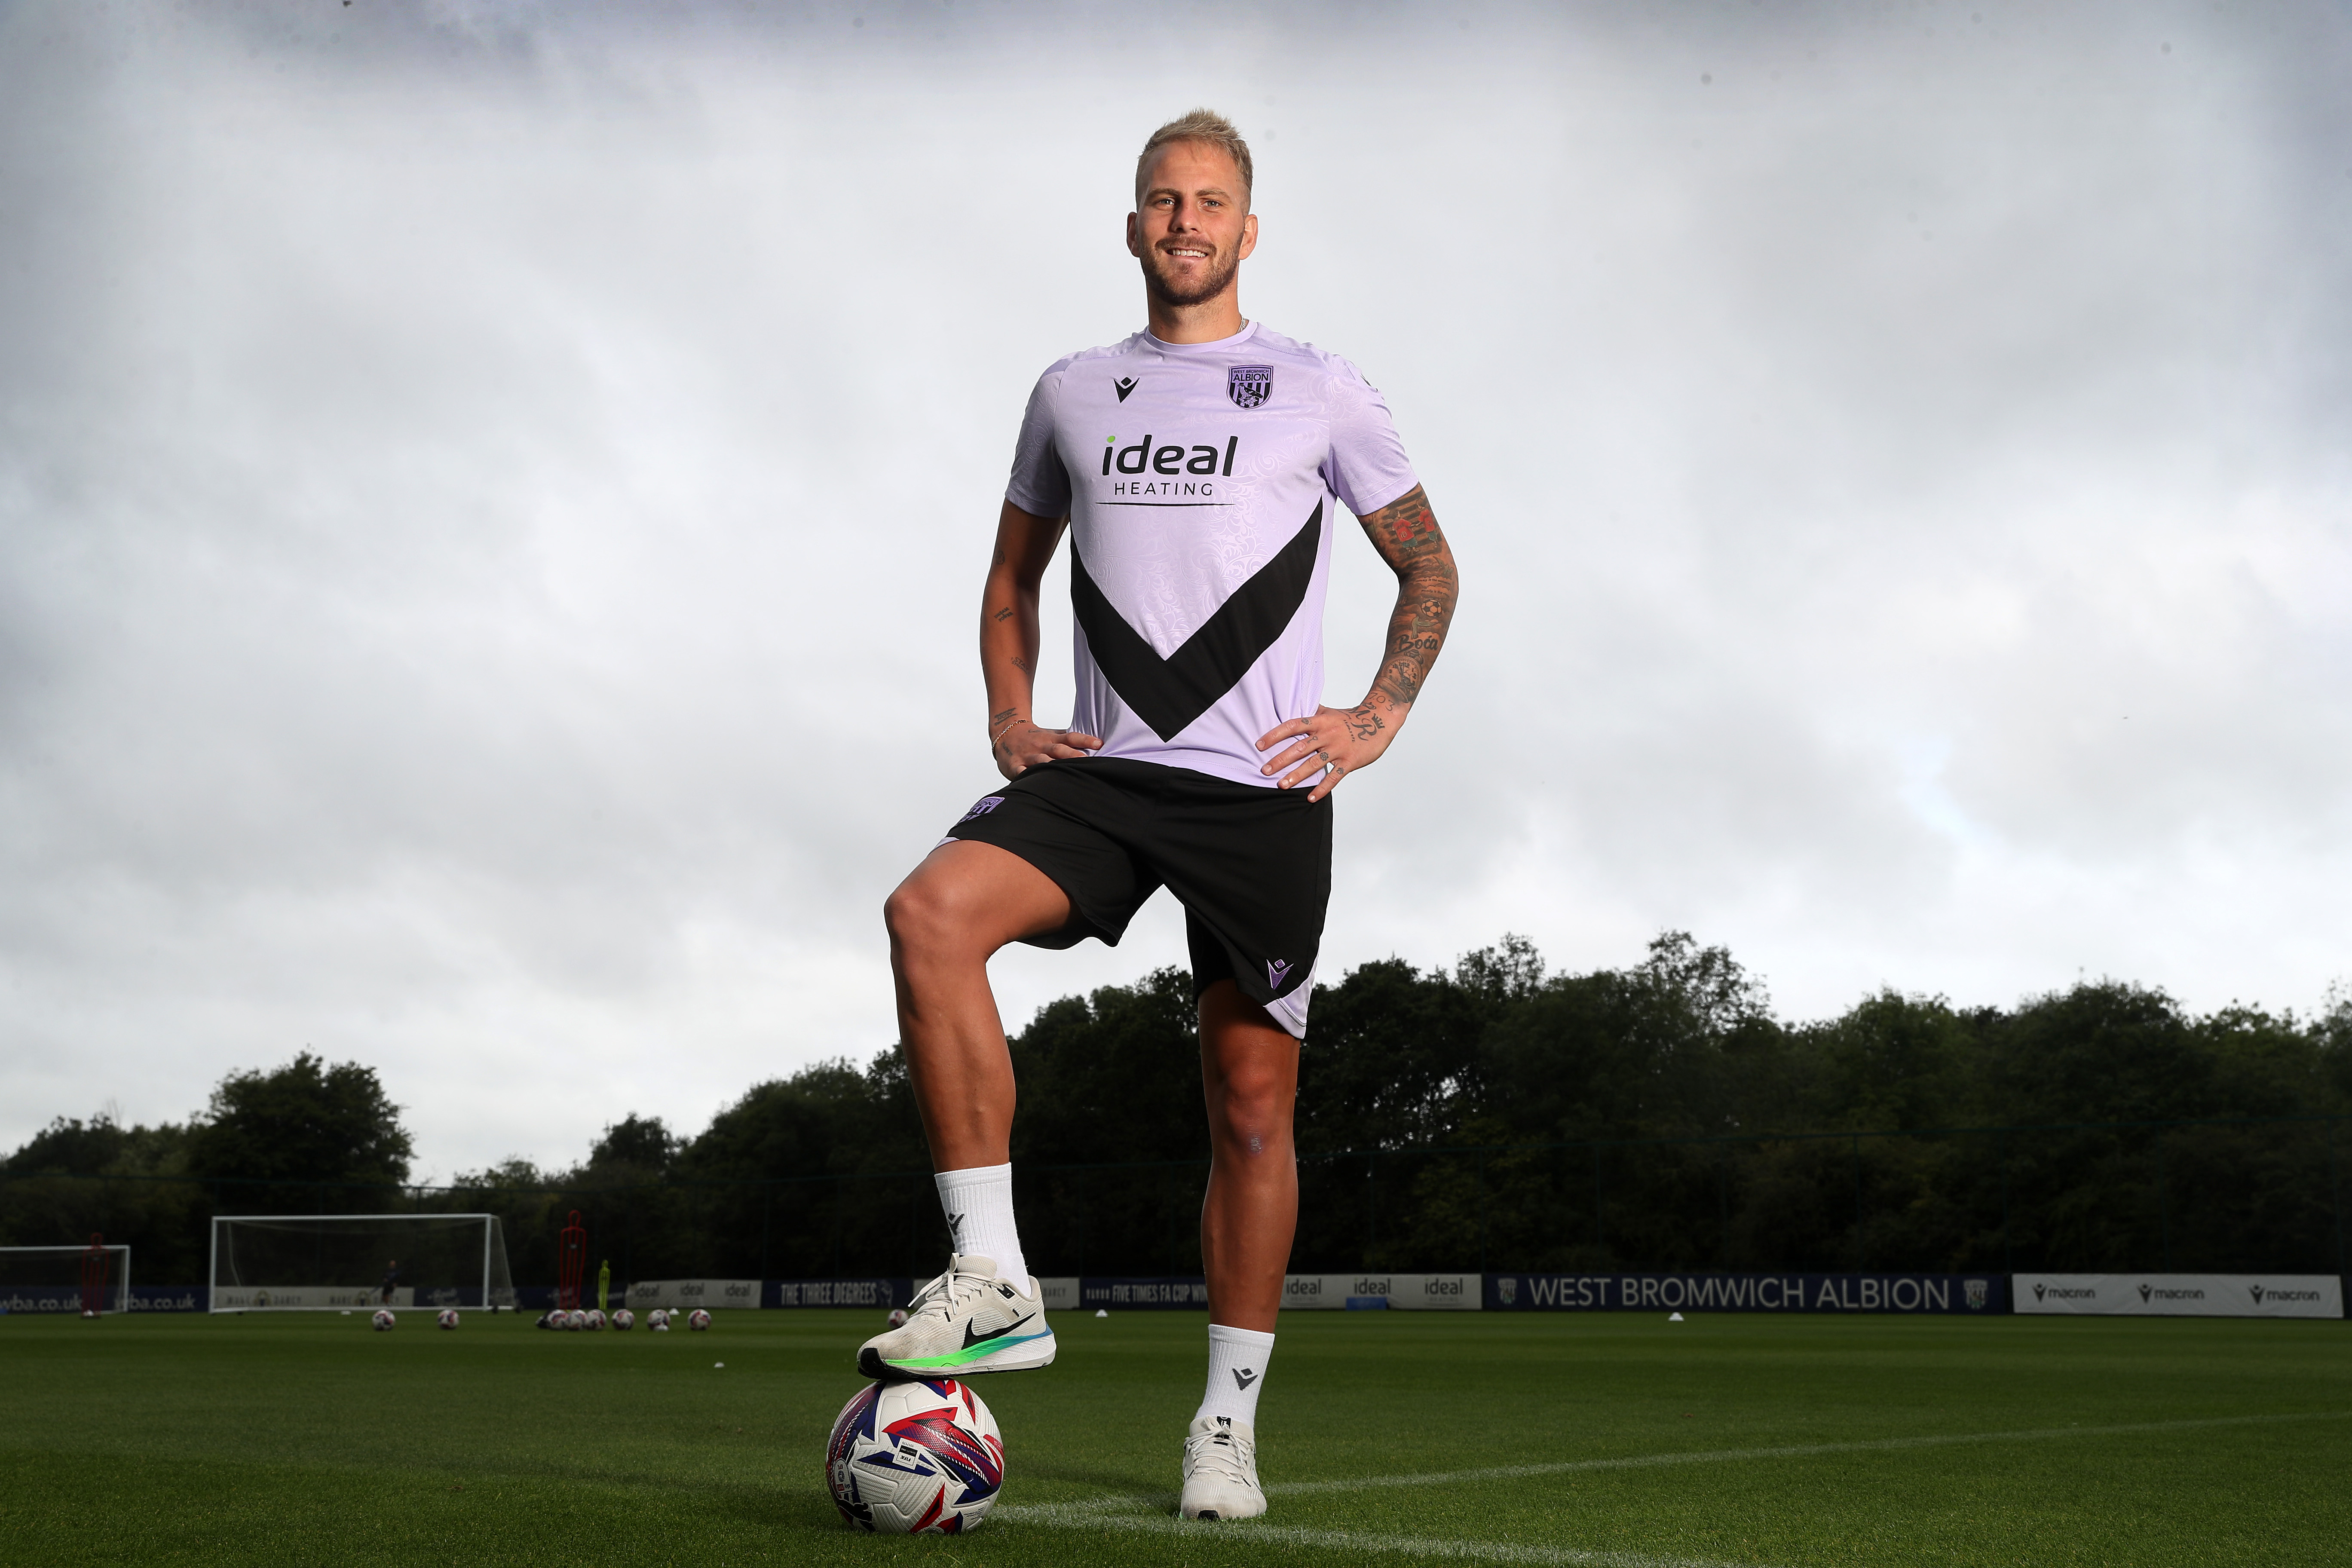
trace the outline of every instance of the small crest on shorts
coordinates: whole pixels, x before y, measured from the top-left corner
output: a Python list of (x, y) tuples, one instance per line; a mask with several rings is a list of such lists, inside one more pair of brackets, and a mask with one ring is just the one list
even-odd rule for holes
[(1260, 406), (1271, 396), (1273, 368), (1264, 365), (1229, 366), (1229, 396), (1236, 406), (1245, 409)]
[(1269, 987), (1278, 993), (1292, 966), (1287, 961), (1273, 960), (1267, 962), (1266, 970)]
[(992, 812), (1003, 804), (1005, 797), (999, 795), (990, 795), (980, 798), (959, 821), (967, 822)]

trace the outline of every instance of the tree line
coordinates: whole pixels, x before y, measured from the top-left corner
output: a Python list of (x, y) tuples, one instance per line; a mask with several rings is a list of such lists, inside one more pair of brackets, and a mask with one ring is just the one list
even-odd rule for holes
[[(2314, 1018), (2237, 1005), (2193, 1015), (2158, 989), (2094, 980), (2000, 1009), (1881, 991), (1831, 1020), (1787, 1022), (1728, 952), (1668, 932), (1633, 966), (1558, 975), (1518, 937), (1426, 971), (1396, 958), (1365, 964), (1317, 993), (1299, 1089), (1302, 1219), (1292, 1267), (1301, 1270), (1709, 1268), (2342, 1270), (2352, 1112), (2352, 1004), (2340, 997)], [(0, 1166), (0, 1241), (129, 1240), (145, 1281), (200, 1280), (210, 1213), (420, 1209), (499, 1213), (519, 1282), (552, 1279), (555, 1232), (575, 1208), (618, 1277), (784, 1278), (935, 1272), (947, 1247), (905, 1068), (894, 1047), (860, 1065), (837, 1058), (754, 1086), (691, 1136), (635, 1113), (608, 1125), (577, 1163), (547, 1169), (517, 1158), (427, 1191), (405, 1187), (413, 1146), (373, 1070), (303, 1055), (278, 1070), (233, 1073), (189, 1122), (152, 1127), (59, 1118)], [(1167, 969), (1045, 1006), (1010, 1043), (1022, 1089), (1013, 1151), (1030, 1262), (1040, 1273), (1194, 1274), (1205, 1141), (1189, 975)]]

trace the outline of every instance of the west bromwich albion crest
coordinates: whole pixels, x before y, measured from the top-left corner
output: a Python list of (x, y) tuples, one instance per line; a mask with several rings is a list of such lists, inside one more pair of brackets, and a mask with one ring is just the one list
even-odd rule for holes
[(1245, 409), (1259, 406), (1269, 398), (1272, 388), (1272, 367), (1264, 365), (1229, 366), (1229, 395), (1236, 406)]

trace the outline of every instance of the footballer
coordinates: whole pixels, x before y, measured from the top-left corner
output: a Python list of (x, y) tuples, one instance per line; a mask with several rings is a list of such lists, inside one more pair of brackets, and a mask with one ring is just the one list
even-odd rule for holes
[[(1055, 1345), (1015, 1226), (1009, 1152), (1015, 1081), (985, 965), (1004, 944), (1117, 943), (1139, 905), (1164, 885), (1185, 908), (1213, 1159), (1201, 1226), (1210, 1310), (1206, 1393), (1183, 1445), (1181, 1514), (1226, 1521), (1264, 1513), (1255, 1430), (1298, 1209), (1292, 1110), (1329, 889), (1334, 790), (1395, 741), (1444, 641), (1456, 601), (1456, 565), (1380, 395), (1349, 363), (1242, 315), (1238, 272), (1258, 240), (1250, 149), (1227, 120), (1203, 109), (1160, 127), (1141, 151), (1126, 240), (1143, 274), (1146, 330), (1057, 361), (1037, 381), (1022, 424), (983, 593), (979, 641), (994, 763), (1006, 782), (980, 798), (886, 902), (902, 1043), (954, 1247), (947, 1270), (916, 1296), (908, 1320), (862, 1346), (860, 1369), (872, 1378), (958, 1376), (1047, 1366)], [(1399, 584), (1381, 663), (1369, 691), (1352, 707), (1323, 706), (1322, 616), (1340, 510), (1355, 516)], [(1032, 710), (1041, 576), (1068, 531), (1076, 700), (1069, 728), (1044, 726)]]

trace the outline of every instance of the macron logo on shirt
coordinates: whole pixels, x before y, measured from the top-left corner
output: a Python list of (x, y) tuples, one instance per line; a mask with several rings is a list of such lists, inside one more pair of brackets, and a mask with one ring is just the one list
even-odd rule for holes
[(1113, 384), (1118, 401), (1123, 404), (1138, 385), (1136, 379), (1130, 376), (1118, 378)]

